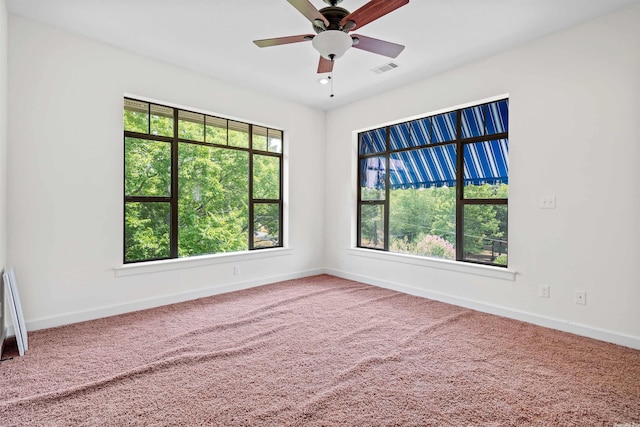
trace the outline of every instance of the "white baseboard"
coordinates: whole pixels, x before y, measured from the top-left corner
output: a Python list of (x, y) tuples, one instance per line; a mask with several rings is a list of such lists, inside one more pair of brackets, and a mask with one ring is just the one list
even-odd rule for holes
[[(575, 334), (640, 350), (640, 337), (632, 336), (575, 323), (565, 320), (542, 316), (532, 313), (484, 303), (394, 282), (385, 281), (362, 275), (354, 274), (330, 268), (319, 268), (299, 272), (268, 277), (230, 284), (214, 286), (197, 290), (145, 299), (123, 304), (104, 307), (33, 320), (27, 322), (27, 330), (31, 331), (66, 325), (166, 305), (259, 286), (286, 280), (290, 280), (322, 274), (327, 274), (405, 293), (504, 317), (510, 318), (545, 327)], [(5, 337), (14, 335), (12, 326), (9, 324)]]
[(528, 312), (484, 303), (472, 300), (402, 284), (385, 281), (362, 275), (355, 274), (328, 268), (323, 271), (331, 275), (409, 294), (468, 308), (485, 313), (492, 314), (574, 334), (640, 350), (640, 337), (632, 336), (575, 323), (565, 320), (543, 316)]
[[(301, 278), (325, 273), (325, 269), (321, 268), (274, 276), (223, 285), (218, 285), (206, 288), (145, 299), (122, 304), (97, 308), (32, 320), (26, 322), (27, 330), (31, 331), (55, 327), (127, 313), (196, 299), (250, 288), (276, 282)], [(9, 329), (9, 337), (13, 330)]]

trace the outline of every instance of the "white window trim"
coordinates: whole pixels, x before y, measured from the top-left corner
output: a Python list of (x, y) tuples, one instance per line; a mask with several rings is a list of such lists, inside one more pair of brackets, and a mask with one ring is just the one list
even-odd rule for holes
[(147, 261), (136, 263), (126, 264), (114, 267), (114, 273), (115, 277), (122, 277), (135, 275), (155, 273), (182, 269), (202, 267), (236, 262), (240, 262), (274, 257), (291, 255), (292, 251), (290, 248), (275, 248), (271, 249), (260, 249), (256, 250), (206, 255), (154, 261)]
[(510, 281), (515, 281), (517, 272), (511, 269), (500, 267), (443, 259), (376, 250), (363, 248), (354, 247), (346, 250), (349, 255), (384, 261), (396, 262), (429, 268), (433, 268), (469, 274), (488, 277)]

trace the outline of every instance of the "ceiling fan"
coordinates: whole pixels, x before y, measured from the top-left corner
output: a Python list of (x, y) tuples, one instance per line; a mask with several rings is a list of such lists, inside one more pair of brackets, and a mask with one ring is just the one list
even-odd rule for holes
[(353, 12), (337, 6), (343, 0), (322, 0), (330, 6), (318, 10), (309, 0), (286, 0), (310, 21), (316, 34), (307, 34), (267, 39), (253, 41), (259, 47), (267, 47), (300, 42), (311, 41), (313, 46), (321, 55), (317, 73), (327, 73), (332, 71), (335, 59), (339, 58), (351, 47), (375, 53), (393, 58), (397, 57), (404, 49), (403, 45), (356, 34), (347, 34), (353, 30), (358, 29), (371, 22), (409, 3), (409, 0), (372, 0)]

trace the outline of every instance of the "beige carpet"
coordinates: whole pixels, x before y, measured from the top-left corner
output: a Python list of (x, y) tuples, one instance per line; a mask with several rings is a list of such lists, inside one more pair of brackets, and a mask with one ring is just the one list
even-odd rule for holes
[(640, 424), (640, 351), (638, 351), (329, 276), (315, 276), (120, 316), (30, 333), (28, 355), (0, 362), (0, 426), (72, 426), (76, 425), (143, 426), (213, 425), (218, 426), (605, 426)]

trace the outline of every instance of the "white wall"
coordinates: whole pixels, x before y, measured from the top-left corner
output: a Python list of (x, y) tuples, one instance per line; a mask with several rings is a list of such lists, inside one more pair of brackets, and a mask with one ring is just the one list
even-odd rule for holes
[[(550, 36), (509, 51), (328, 113), (327, 120), (326, 195), (326, 265), (336, 274), (430, 296), (634, 346), (640, 346), (640, 220), (640, 124), (640, 7), (635, 7)], [(356, 151), (352, 131), (506, 93), (510, 96), (509, 268), (517, 271), (515, 282), (359, 256), (349, 251), (354, 233)], [(542, 210), (537, 207), (541, 195), (556, 195), (557, 210)], [(574, 291), (587, 290), (587, 305), (574, 304)], [(548, 300), (536, 296), (541, 283), (550, 284), (551, 296)]]
[[(35, 328), (57, 325), (217, 292), (312, 273), (323, 266), (324, 112), (231, 85), (179, 68), (11, 15), (9, 19), (9, 146), (8, 235), (9, 263), (15, 267), (28, 327)], [(289, 223), (288, 231), (289, 255), (265, 259), (243, 260), (184, 269), (123, 277), (114, 277), (114, 267), (122, 264), (123, 208), (123, 173), (122, 98), (125, 93), (137, 95), (286, 130), (289, 181), (300, 183), (289, 190), (287, 203)], [(240, 265), (240, 276), (233, 276), (233, 265)]]
[[(6, 266), (7, 220), (6, 202), (7, 196), (7, 173), (6, 169), (7, 139), (7, 67), (8, 55), (7, 51), (8, 35), (8, 16), (5, 1), (0, 0), (0, 270)], [(2, 338), (5, 325), (0, 322), (0, 341)], [(0, 311), (5, 312), (4, 307), (0, 306)]]

